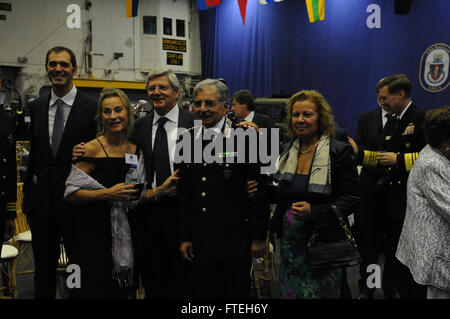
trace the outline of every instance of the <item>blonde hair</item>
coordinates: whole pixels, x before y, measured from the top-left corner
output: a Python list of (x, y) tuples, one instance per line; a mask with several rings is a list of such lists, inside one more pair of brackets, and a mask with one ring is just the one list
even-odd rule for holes
[(128, 117), (128, 121), (126, 131), (127, 136), (131, 134), (134, 117), (131, 104), (128, 97), (122, 90), (115, 88), (103, 88), (99, 96), (97, 113), (96, 117), (97, 121), (97, 136), (104, 134), (104, 127), (102, 121), (102, 104), (105, 99), (112, 97), (118, 97), (122, 102), (127, 112)]
[(334, 136), (335, 130), (335, 124), (334, 119), (331, 108), (325, 99), (322, 94), (317, 91), (313, 90), (303, 90), (292, 95), (287, 104), (287, 117), (286, 115), (287, 122), (286, 129), (288, 134), (292, 139), (295, 135), (294, 131), (292, 127), (292, 115), (293, 107), (296, 102), (303, 101), (310, 101), (316, 105), (317, 111), (319, 115), (319, 138), (321, 135)]

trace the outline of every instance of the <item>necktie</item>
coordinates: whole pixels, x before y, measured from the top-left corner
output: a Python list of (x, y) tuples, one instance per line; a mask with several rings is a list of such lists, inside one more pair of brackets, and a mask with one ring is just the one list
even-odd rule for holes
[(158, 126), (155, 137), (152, 160), (153, 162), (154, 171), (156, 175), (156, 185), (159, 186), (171, 175), (170, 165), (169, 158), (169, 153), (167, 139), (167, 134), (164, 125), (169, 119), (162, 117), (158, 121)]
[(395, 145), (399, 135), (400, 124), (399, 120), (396, 115), (386, 115), (388, 116), (388, 120), (383, 130), (385, 139), (385, 147), (387, 151), (392, 151), (392, 146)]
[(401, 125), (402, 127), (401, 119), (396, 115), (394, 115), (393, 132), (392, 141), (392, 145), (397, 145), (397, 144), (401, 137)]
[(61, 139), (64, 129), (63, 102), (61, 99), (58, 99), (55, 104), (57, 108), (55, 116), (54, 121), (52, 136), (52, 148), (53, 158), (55, 158)]
[(399, 117), (395, 116), (394, 117), (394, 122), (393, 126), (394, 130), (392, 131), (394, 131), (394, 135), (397, 136), (398, 136), (401, 126), (401, 119)]

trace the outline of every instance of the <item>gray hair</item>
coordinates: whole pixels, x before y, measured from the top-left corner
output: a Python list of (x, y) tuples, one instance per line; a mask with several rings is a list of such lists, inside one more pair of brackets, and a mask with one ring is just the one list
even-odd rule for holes
[(218, 98), (220, 102), (225, 103), (229, 103), (229, 90), (227, 86), (221, 81), (216, 79), (205, 79), (196, 84), (196, 85), (193, 92), (194, 97), (197, 96), (198, 92), (203, 91), (206, 87), (210, 87), (211, 86), (215, 88), (218, 94)]
[(177, 77), (174, 72), (168, 69), (158, 69), (150, 72), (147, 77), (146, 82), (146, 90), (148, 90), (149, 83), (152, 79), (163, 76), (167, 75), (168, 77), (169, 82), (174, 90), (178, 92), (180, 92), (180, 87), (179, 82)]

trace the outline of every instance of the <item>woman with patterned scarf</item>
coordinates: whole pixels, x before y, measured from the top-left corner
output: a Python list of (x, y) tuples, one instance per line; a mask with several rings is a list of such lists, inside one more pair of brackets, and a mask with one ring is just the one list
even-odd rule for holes
[(287, 103), (287, 131), (291, 139), (289, 146), (281, 154), (277, 164), (277, 171), (273, 176), (277, 185), (276, 196), (277, 209), (272, 219), (272, 229), (281, 237), (280, 260), (280, 298), (300, 298), (335, 299), (340, 298), (341, 282), (344, 269), (332, 269), (310, 270), (306, 262), (307, 244), (313, 233), (317, 228), (320, 241), (335, 241), (340, 231), (338, 220), (330, 205), (334, 205), (346, 216), (358, 211), (360, 203), (358, 188), (358, 178), (356, 165), (352, 158), (353, 154), (350, 145), (334, 139), (335, 124), (330, 107), (322, 95), (315, 90), (303, 90), (293, 95)]
[(144, 183), (145, 179), (144, 161), (138, 146), (129, 141), (128, 137), (132, 127), (133, 115), (128, 97), (120, 89), (106, 88), (101, 91), (98, 104), (97, 121), (99, 134), (97, 138), (83, 145), (83, 156), (79, 157), (66, 181), (65, 199), (79, 205), (74, 222), (75, 233), (74, 258), (68, 262), (80, 266), (81, 280), (80, 285), (70, 289), (70, 297), (77, 299), (128, 299), (134, 297), (137, 286), (135, 267), (135, 240), (133, 208), (137, 205), (138, 200), (147, 200), (174, 190), (174, 181), (178, 179), (176, 172), (165, 181), (157, 190), (144, 188), (141, 193), (131, 184), (125, 183), (125, 178), (131, 165), (136, 164), (139, 177), (137, 183)]

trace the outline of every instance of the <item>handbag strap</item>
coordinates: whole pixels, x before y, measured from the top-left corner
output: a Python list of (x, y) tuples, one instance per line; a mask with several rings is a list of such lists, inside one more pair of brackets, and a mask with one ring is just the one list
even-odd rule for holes
[(332, 204), (330, 206), (332, 209), (334, 213), (338, 219), (338, 220), (340, 224), (344, 224), (345, 226), (349, 227), (348, 218), (342, 214), (342, 213), (338, 207), (336, 205)]
[(348, 218), (342, 214), (340, 210), (336, 205), (332, 204), (330, 206), (337, 217), (339, 221), (339, 224), (343, 229), (345, 233), (347, 238), (352, 244), (356, 249), (357, 246), (356, 242), (350, 230), (350, 226), (348, 222)]
[[(354, 247), (354, 248), (358, 248), (355, 240), (351, 233), (350, 228), (347, 217), (343, 215), (339, 208), (336, 205), (332, 204), (330, 206), (338, 219), (339, 223), (339, 225), (344, 231), (347, 238)], [(308, 248), (312, 246), (315, 242), (318, 236), (318, 233), (316, 228), (309, 240), (307, 246)]]

